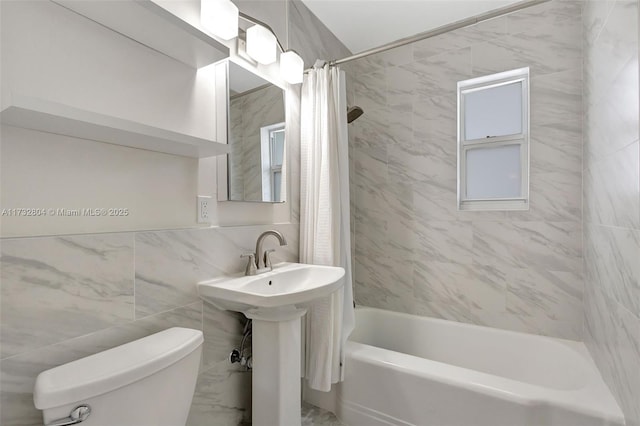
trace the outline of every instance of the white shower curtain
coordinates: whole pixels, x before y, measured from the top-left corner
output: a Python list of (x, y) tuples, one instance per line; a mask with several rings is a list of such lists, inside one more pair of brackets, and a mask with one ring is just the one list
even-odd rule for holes
[(300, 259), (301, 263), (340, 266), (345, 269), (344, 285), (341, 290), (314, 304), (307, 312), (305, 323), (304, 338), (303, 374), (312, 390), (329, 391), (332, 384), (344, 379), (344, 345), (355, 324), (352, 284), (350, 234), (350, 217), (346, 90), (345, 75), (336, 67), (316, 65), (313, 70), (306, 74), (302, 89), (301, 118), (301, 205), (300, 228)]

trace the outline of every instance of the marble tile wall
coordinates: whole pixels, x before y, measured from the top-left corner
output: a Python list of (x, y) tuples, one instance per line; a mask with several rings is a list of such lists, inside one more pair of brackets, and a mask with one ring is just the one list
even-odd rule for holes
[(287, 3), (289, 16), (288, 25), (288, 44), (289, 48), (295, 50), (303, 59), (306, 67), (310, 67), (315, 63), (316, 59), (328, 60), (342, 58), (352, 54), (344, 45), (300, 0), (291, 0)]
[(41, 425), (41, 414), (33, 405), (32, 393), (35, 378), (40, 371), (134, 340), (170, 327), (179, 326), (202, 330), (205, 337), (202, 364), (188, 425), (236, 425), (249, 415), (251, 389), (250, 374), (227, 362), (228, 353), (239, 343), (244, 319), (242, 315), (218, 310), (198, 298), (195, 284), (201, 280), (244, 270), (245, 264), (238, 255), (253, 251), (256, 237), (266, 229), (279, 229), (289, 241), (287, 247), (277, 247), (277, 261), (296, 261), (298, 256), (298, 224), (176, 230), (147, 232), (9, 239), (2, 239), (0, 263), (1, 277), (1, 320), (0, 341), (2, 349), (0, 364), (0, 423), (4, 426)]
[(638, 29), (639, 13), (637, 0), (619, 0), (610, 2), (588, 1), (584, 2), (584, 160), (583, 164), (584, 184), (584, 235), (585, 307), (585, 341), (604, 378), (622, 408), (629, 426), (640, 426), (640, 263), (640, 208), (639, 105)]
[[(554, 1), (345, 64), (350, 96), (366, 113), (349, 127), (351, 166), (352, 219), (354, 223), (355, 296), (357, 303), (386, 309), (577, 340), (583, 337), (582, 206), (582, 2)], [(527, 66), (531, 69), (530, 211), (520, 212), (459, 212), (456, 207), (456, 84), (459, 80)]]

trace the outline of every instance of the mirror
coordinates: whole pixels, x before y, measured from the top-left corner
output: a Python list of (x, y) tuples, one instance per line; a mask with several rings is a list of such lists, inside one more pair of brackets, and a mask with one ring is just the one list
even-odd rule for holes
[(286, 178), (285, 117), (284, 90), (258, 76), (236, 63), (228, 61), (228, 122), (227, 143), (231, 146), (227, 164), (228, 190), (228, 200), (233, 201), (268, 202), (284, 202)]

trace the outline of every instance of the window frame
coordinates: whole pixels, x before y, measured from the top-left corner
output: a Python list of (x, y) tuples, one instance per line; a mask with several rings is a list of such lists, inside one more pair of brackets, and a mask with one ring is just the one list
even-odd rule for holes
[[(275, 199), (276, 195), (275, 178), (276, 173), (280, 173), (282, 183), (282, 162), (279, 166), (274, 166), (273, 158), (275, 141), (275, 133), (282, 133), (283, 137), (284, 138), (286, 137), (284, 124), (282, 127), (275, 128), (269, 129), (269, 141), (270, 147), (269, 151), (270, 157), (270, 173), (271, 197), (271, 201), (276, 201)], [(284, 161), (284, 151), (283, 153), (283, 163)], [(284, 146), (284, 139), (283, 140), (283, 148)]]
[[(458, 82), (457, 87), (457, 122), (457, 207), (459, 211), (506, 210), (529, 210), (529, 175), (530, 143), (530, 74), (529, 67), (512, 70)], [(522, 132), (518, 134), (490, 137), (467, 140), (465, 136), (465, 95), (476, 91), (485, 90), (514, 83), (522, 83)], [(491, 148), (502, 147), (520, 145), (521, 177), (521, 197), (507, 198), (490, 198), (472, 199), (465, 196), (467, 187), (466, 180), (466, 155), (469, 150), (481, 148)]]
[[(262, 192), (263, 200), (267, 199), (273, 202), (283, 202), (274, 200), (275, 193), (274, 188), (274, 175), (277, 171), (281, 173), (281, 185), (283, 176), (282, 172), (286, 159), (286, 126), (285, 121), (261, 127), (260, 131), (261, 147), (261, 169)], [(283, 157), (282, 165), (274, 167), (272, 159), (273, 153), (273, 134), (277, 132), (282, 132), (284, 136)], [(270, 184), (265, 185), (266, 181)], [(281, 190), (281, 199), (282, 197), (282, 187)]]

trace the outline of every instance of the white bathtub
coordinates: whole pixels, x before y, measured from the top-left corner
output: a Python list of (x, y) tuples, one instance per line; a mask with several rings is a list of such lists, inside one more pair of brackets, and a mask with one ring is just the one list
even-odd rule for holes
[(440, 426), (559, 426), (624, 425), (622, 413), (600, 376), (586, 348), (582, 343), (416, 316), (369, 308), (358, 308), (356, 315), (356, 328), (347, 345), (345, 380), (332, 392), (334, 401), (329, 403), (327, 397), (310, 391), (304, 397), (311, 402), (332, 410), (347, 426), (404, 425)]

